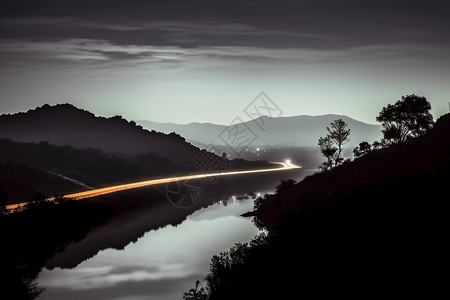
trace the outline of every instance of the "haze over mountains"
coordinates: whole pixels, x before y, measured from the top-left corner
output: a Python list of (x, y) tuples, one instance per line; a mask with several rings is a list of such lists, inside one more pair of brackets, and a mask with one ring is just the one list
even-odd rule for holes
[[(202, 150), (188, 143), (179, 134), (167, 134), (146, 130), (132, 121), (128, 121), (119, 116), (108, 118), (98, 117), (91, 113), (68, 104), (60, 104), (53, 106), (45, 105), (24, 113), (0, 116), (0, 192), (4, 193), (9, 203), (23, 202), (60, 194), (154, 178), (172, 177), (176, 174), (186, 174), (212, 172), (218, 161), (224, 159), (214, 154)], [(242, 160), (227, 161), (227, 168), (234, 169), (256, 168), (270, 165), (266, 162), (250, 162)]]
[[(251, 135), (255, 137), (253, 146), (304, 147), (317, 147), (317, 142), (318, 138), (327, 134), (326, 127), (336, 119), (343, 119), (351, 130), (350, 141), (346, 146), (353, 148), (363, 141), (372, 142), (381, 138), (381, 126), (364, 123), (343, 115), (326, 114), (328, 115), (315, 116), (299, 115), (301, 116), (270, 118), (265, 116), (236, 125), (243, 129), (251, 130)], [(167, 133), (175, 132), (179, 134), (195, 145), (200, 146), (211, 144), (222, 146), (226, 144), (226, 135), (228, 131), (233, 131), (234, 122), (231, 126), (206, 123), (192, 123), (186, 124), (164, 123), (159, 123), (150, 121), (140, 120), (135, 122), (141, 125), (145, 128)]]

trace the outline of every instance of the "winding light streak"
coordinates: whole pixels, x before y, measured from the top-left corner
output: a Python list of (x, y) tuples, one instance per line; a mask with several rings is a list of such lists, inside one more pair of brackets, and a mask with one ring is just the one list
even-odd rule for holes
[[(292, 169), (301, 168), (301, 166), (298, 166), (291, 163), (289, 159), (284, 162), (273, 162), (271, 163), (283, 165), (281, 168), (261, 169), (257, 170), (235, 171), (214, 173), (190, 175), (150, 180), (118, 185), (75, 193), (62, 196), (64, 198), (79, 200), (116, 192), (126, 190), (172, 182), (193, 179), (233, 175), (242, 174), (258, 173), (280, 171)], [(7, 205), (6, 210), (11, 211), (22, 208), (29, 203), (27, 201), (22, 203)], [(56, 198), (53, 197), (46, 200), (52, 201)]]

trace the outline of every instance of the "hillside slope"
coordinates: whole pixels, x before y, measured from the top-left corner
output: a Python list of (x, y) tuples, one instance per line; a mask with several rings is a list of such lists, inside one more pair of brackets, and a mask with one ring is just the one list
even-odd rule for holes
[(16, 141), (27, 142), (37, 142), (46, 141), (53, 145), (63, 146), (67, 145), (78, 149), (87, 148), (99, 149), (107, 153), (124, 154), (132, 155), (140, 153), (153, 152), (179, 162), (192, 164), (192, 156), (197, 154), (199, 149), (185, 142), (183, 138), (175, 134), (168, 135), (152, 131), (147, 131), (133, 122), (129, 122), (119, 116), (109, 118), (99, 117), (87, 111), (75, 107), (69, 104), (61, 104), (53, 106), (46, 105), (23, 113), (0, 116), (0, 138), (9, 138)]
[[(426, 198), (427, 193), (434, 194), (434, 190), (424, 190), (420, 183), (413, 184), (421, 175), (434, 176), (436, 172), (443, 175), (435, 179), (434, 185), (439, 189), (446, 184), (450, 167), (450, 115), (447, 114), (438, 119), (433, 130), (420, 137), (407, 140), (401, 147), (394, 145), (388, 148), (374, 151), (352, 162), (347, 163), (329, 172), (320, 173), (305, 179), (278, 197), (277, 201), (268, 201), (258, 209), (258, 215), (269, 224), (273, 224), (285, 216), (300, 213), (305, 202), (309, 202), (312, 209), (316, 208), (321, 209), (325, 206), (342, 205), (339, 199), (351, 198), (363, 191), (375, 189), (379, 186), (386, 184), (391, 184), (395, 181), (406, 181), (404, 186), (397, 187), (399, 193), (418, 193)], [(382, 202), (385, 196), (381, 193), (377, 195)]]
[(375, 151), (331, 171), (313, 175), (296, 184), (287, 181), (278, 186), (277, 193), (256, 201), (257, 210), (249, 214), (257, 217), (254, 223), (269, 229), (267, 235), (260, 236), (247, 244), (237, 244), (231, 250), (212, 257), (210, 271), (206, 278), (209, 299), (282, 299), (336, 297), (355, 299), (392, 296), (403, 297), (437, 298), (448, 290), (445, 273), (449, 249), (446, 239), (448, 232), (448, 188), (450, 164), (450, 115), (445, 115), (438, 120), (434, 128), (424, 136), (408, 140), (401, 148), (396, 145), (386, 149)]
[[(0, 139), (0, 177), (4, 178), (3, 185), (0, 181), (0, 190), (8, 191), (8, 203), (27, 202), (37, 197), (48, 197), (58, 194), (63, 194), (75, 192), (97, 187), (112, 185), (139, 179), (152, 174), (145, 171), (138, 165), (133, 164), (122, 158), (106, 154), (99, 150), (91, 149), (76, 149), (69, 146), (64, 147), (52, 145), (47, 142), (33, 143), (16, 142), (9, 139)], [(18, 189), (8, 188), (7, 180), (16, 181), (16, 185), (24, 184), (33, 187), (35, 196), (31, 193), (24, 194)], [(172, 165), (167, 162), (165, 170), (173, 172)]]
[(3, 205), (37, 200), (59, 194), (74, 192), (86, 189), (86, 186), (73, 180), (71, 180), (50, 172), (32, 167), (27, 164), (20, 164), (0, 162), (0, 194), (4, 194)]

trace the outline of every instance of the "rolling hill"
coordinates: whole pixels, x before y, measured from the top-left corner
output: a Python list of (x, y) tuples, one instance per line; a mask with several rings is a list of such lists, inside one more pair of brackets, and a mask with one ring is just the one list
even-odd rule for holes
[(51, 144), (59, 146), (69, 146), (80, 149), (87, 148), (99, 149), (107, 153), (119, 155), (131, 155), (150, 152), (156, 153), (181, 163), (192, 163), (192, 157), (201, 150), (185, 142), (183, 138), (176, 134), (164, 134), (153, 131), (148, 131), (137, 125), (133, 121), (129, 122), (120, 116), (116, 116), (108, 118), (96, 116), (92, 113), (69, 104), (59, 104), (54, 106), (46, 105), (25, 112), (0, 116), (0, 138), (9, 138), (15, 141), (26, 142), (39, 142), (46, 141)]

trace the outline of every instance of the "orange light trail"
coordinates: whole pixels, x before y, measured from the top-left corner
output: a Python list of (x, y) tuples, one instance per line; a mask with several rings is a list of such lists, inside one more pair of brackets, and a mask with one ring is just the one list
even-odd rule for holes
[[(272, 162), (283, 166), (280, 168), (265, 169), (241, 171), (235, 171), (215, 173), (201, 174), (183, 176), (149, 180), (131, 183), (96, 189), (61, 196), (64, 198), (79, 200), (116, 192), (148, 186), (191, 179), (195, 179), (213, 177), (234, 175), (241, 174), (259, 173), (268, 172), (280, 171), (292, 169), (301, 168), (301, 166), (294, 165), (289, 161), (283, 162)], [(7, 205), (6, 208), (9, 211), (13, 211), (24, 207), (28, 202)], [(52, 201), (56, 198), (53, 197), (46, 200)]]

